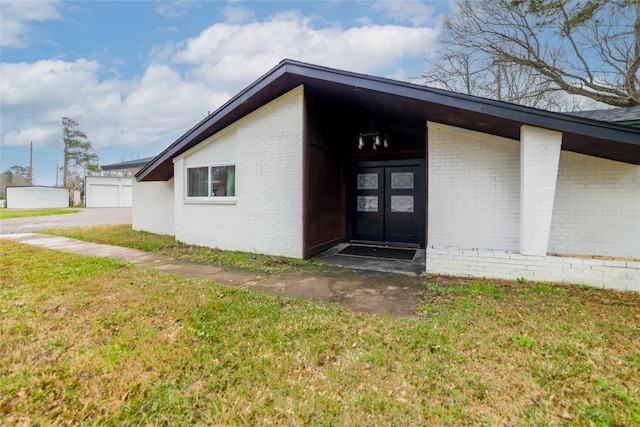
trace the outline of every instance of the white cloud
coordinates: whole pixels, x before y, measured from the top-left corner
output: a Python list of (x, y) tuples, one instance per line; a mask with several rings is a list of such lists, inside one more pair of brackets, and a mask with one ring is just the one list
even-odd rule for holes
[(121, 105), (122, 110), (120, 119), (129, 125), (153, 129), (152, 134), (169, 127), (204, 115), (229, 97), (218, 95), (211, 89), (201, 82), (186, 81), (180, 74), (168, 66), (160, 64), (154, 64), (149, 67), (143, 77), (137, 82), (135, 90), (128, 94)]
[(74, 97), (73, 94), (92, 92), (97, 88), (96, 74), (101, 67), (97, 62), (80, 59), (74, 62), (67, 62), (60, 60), (44, 60), (33, 63), (1, 64), (2, 77), (0, 84), (3, 93), (2, 102), (3, 109), (17, 109), (26, 108), (40, 110), (44, 110), (70, 104), (75, 99), (80, 101), (79, 97)]
[(199, 2), (190, 0), (177, 0), (175, 1), (162, 1), (156, 8), (156, 12), (161, 15), (167, 18), (171, 18), (171, 19), (187, 15), (191, 9), (202, 7)]
[(81, 59), (74, 62), (54, 60), (39, 61), (35, 63), (2, 64), (0, 70), (3, 77), (0, 83), (3, 116), (2, 137), (3, 146), (24, 145), (33, 139), (35, 147), (59, 142), (61, 129), (60, 120), (62, 116), (73, 117), (87, 134), (96, 150), (110, 146), (128, 144), (144, 146), (157, 140), (156, 136), (166, 130), (202, 117), (228, 99), (229, 95), (223, 91), (217, 93), (200, 82), (187, 81), (176, 71), (165, 65), (155, 64), (148, 67), (144, 75), (139, 79), (129, 81), (117, 80), (100, 81), (98, 75), (102, 67), (98, 62)]
[(436, 23), (440, 18), (434, 15), (435, 11), (434, 8), (420, 1), (410, 0), (389, 0), (385, 1), (377, 1), (372, 4), (372, 9), (379, 11), (387, 12), (388, 17), (398, 22), (411, 22), (413, 26), (418, 26)]
[[(61, 115), (72, 116), (81, 123), (91, 122), (101, 129), (100, 121), (122, 123), (122, 127), (162, 129), (189, 120), (213, 110), (285, 57), (353, 71), (399, 77), (404, 75), (399, 65), (404, 57), (420, 57), (437, 36), (435, 29), (405, 27), (394, 25), (373, 25), (344, 29), (338, 26), (316, 29), (312, 27), (312, 20), (294, 11), (273, 16), (270, 20), (242, 25), (225, 23), (215, 24), (184, 44), (157, 47), (153, 52), (155, 59), (141, 78), (132, 80), (100, 80), (99, 74), (103, 67), (99, 62), (80, 59), (75, 61), (45, 60), (32, 63), (2, 64), (2, 112), (20, 115), (27, 111), (38, 112), (39, 117), (57, 128)], [(135, 136), (124, 136), (124, 142), (145, 138), (144, 132), (134, 131)], [(98, 147), (114, 142), (96, 136)]]
[[(408, 58), (421, 58), (433, 43), (437, 35), (436, 28), (393, 25), (365, 25), (346, 29), (338, 25), (319, 25), (320, 21), (294, 12), (279, 13), (263, 21), (253, 21), (241, 25), (236, 20), (249, 19), (236, 10), (227, 15), (228, 22), (211, 25), (194, 38), (184, 41), (174, 41), (149, 49), (146, 66), (138, 77), (124, 80), (111, 73), (111, 80), (105, 80), (105, 68), (111, 65), (94, 60), (43, 60), (31, 63), (2, 63), (0, 84), (2, 116), (1, 137), (3, 147), (26, 147), (29, 141), (55, 156), (47, 161), (58, 161), (61, 133), (61, 116), (73, 117), (90, 139), (103, 162), (114, 162), (127, 157), (126, 153), (140, 153), (142, 157), (154, 155), (210, 111), (214, 111), (231, 97), (285, 58), (289, 58), (341, 69), (396, 78), (407, 76), (401, 65)], [(51, 179), (38, 178), (37, 183), (52, 184)], [(226, 7), (237, 8), (232, 2)]]
[(347, 29), (337, 26), (316, 29), (312, 26), (313, 20), (296, 12), (288, 12), (273, 16), (267, 21), (238, 25), (226, 23), (215, 24), (206, 29), (197, 37), (189, 40), (172, 58), (172, 63), (192, 66), (189, 75), (191, 79), (225, 87), (234, 93), (285, 58), (289, 58), (353, 71), (375, 74), (397, 73), (396, 69), (404, 57), (422, 57), (437, 37), (437, 30), (429, 27), (408, 27), (396, 25), (370, 25)]
[[(102, 67), (97, 62), (81, 59), (74, 62), (68, 62), (57, 60), (45, 60), (32, 63), (2, 64), (0, 70), (3, 77), (0, 83), (2, 93), (3, 127), (2, 142), (7, 145), (22, 145), (32, 138), (35, 146), (44, 145), (56, 141), (60, 138), (60, 120), (62, 116), (70, 116), (79, 119), (87, 118), (97, 110), (106, 111), (114, 104), (114, 98), (119, 97), (119, 84), (110, 81), (98, 82), (97, 74)], [(37, 138), (32, 135), (37, 132)]]
[(0, 4), (1, 11), (0, 16), (0, 43), (1, 47), (19, 48), (23, 47), (31, 43), (33, 39), (31, 22), (36, 21), (58, 20), (62, 18), (60, 11), (63, 5), (61, 1), (54, 0), (50, 1), (2, 1)]
[(254, 12), (250, 10), (243, 7), (239, 6), (239, 1), (232, 0), (222, 9), (222, 13), (228, 23), (239, 23), (247, 21), (251, 19), (255, 16)]

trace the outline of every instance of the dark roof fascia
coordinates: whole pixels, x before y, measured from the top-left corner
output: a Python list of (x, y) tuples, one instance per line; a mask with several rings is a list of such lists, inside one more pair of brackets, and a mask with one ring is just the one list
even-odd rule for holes
[(578, 134), (632, 145), (640, 146), (640, 130), (632, 127), (575, 116), (565, 113), (551, 112), (504, 102), (462, 94), (415, 84), (341, 70), (285, 59), (179, 138), (140, 170), (136, 175), (137, 180), (143, 180), (157, 167), (202, 141), (198, 136), (277, 80), (284, 77), (291, 79), (291, 84), (284, 86), (276, 96), (280, 96), (300, 84), (311, 84), (315, 80), (388, 94), (469, 111), (510, 120), (515, 122), (557, 131)]
[(392, 80), (384, 78), (331, 69), (310, 64), (296, 63), (289, 69), (299, 75), (385, 93), (479, 113), (507, 119), (525, 124), (553, 130), (581, 134), (640, 146), (640, 131), (621, 124), (599, 121), (587, 118), (577, 117), (566, 113), (552, 112), (500, 101), (452, 92), (411, 83)]
[(104, 171), (125, 170), (129, 170), (141, 168), (155, 158), (153, 157), (144, 158), (140, 159), (126, 161), (112, 164), (102, 165), (101, 168)]

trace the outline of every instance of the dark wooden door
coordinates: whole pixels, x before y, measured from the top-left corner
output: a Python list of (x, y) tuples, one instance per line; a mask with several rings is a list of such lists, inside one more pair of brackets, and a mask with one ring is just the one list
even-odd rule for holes
[(396, 243), (405, 244), (420, 244), (423, 225), (425, 221), (423, 180), (420, 166), (414, 166), (385, 167), (385, 218), (384, 223), (385, 235), (384, 242), (390, 244)]
[(425, 204), (424, 179), (423, 167), (419, 164), (390, 166), (392, 165), (361, 166), (356, 168), (355, 177), (354, 208), (352, 214), (352, 240), (391, 245), (395, 244), (417, 246), (424, 245)]
[(384, 167), (362, 167), (356, 169), (356, 175), (355, 184), (356, 188), (355, 197), (355, 203), (353, 215), (354, 220), (353, 225), (353, 239), (365, 241), (382, 241), (384, 238), (384, 216), (385, 212), (384, 207)]

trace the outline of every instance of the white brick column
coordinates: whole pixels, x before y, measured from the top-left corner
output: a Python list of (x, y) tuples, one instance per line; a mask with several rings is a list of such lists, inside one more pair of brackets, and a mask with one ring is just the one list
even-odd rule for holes
[(521, 127), (520, 162), (521, 185), (520, 190), (520, 254), (535, 255), (543, 256), (547, 254), (552, 217), (562, 139), (562, 133), (525, 125)]

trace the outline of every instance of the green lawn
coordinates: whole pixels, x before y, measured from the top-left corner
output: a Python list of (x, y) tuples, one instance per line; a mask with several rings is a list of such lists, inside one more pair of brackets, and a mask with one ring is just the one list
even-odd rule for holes
[(21, 218), (25, 217), (46, 216), (51, 215), (70, 214), (79, 212), (78, 209), (63, 208), (65, 209), (0, 209), (0, 220), (4, 219)]
[(284, 271), (295, 269), (318, 269), (324, 267), (314, 262), (278, 256), (272, 256), (235, 251), (226, 251), (182, 243), (176, 240), (171, 236), (132, 230), (131, 225), (124, 224), (122, 225), (113, 225), (57, 229), (41, 231), (44, 233), (72, 238), (90, 242), (127, 247), (162, 254), (183, 261), (205, 263), (269, 273), (280, 273)]
[(0, 425), (296, 425), (639, 425), (640, 415), (640, 295), (589, 288), (532, 283), (468, 281), (444, 278), (427, 281), (420, 318), (399, 318), (353, 313), (335, 306), (259, 294), (206, 281), (173, 276), (121, 262), (62, 253), (5, 241), (0, 246)]

